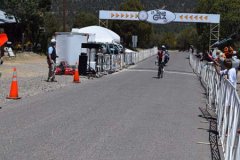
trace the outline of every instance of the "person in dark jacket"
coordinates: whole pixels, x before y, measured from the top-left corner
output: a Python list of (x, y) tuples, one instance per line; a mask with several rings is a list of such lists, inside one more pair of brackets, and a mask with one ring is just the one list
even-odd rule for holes
[(50, 46), (48, 48), (47, 61), (49, 69), (47, 82), (56, 82), (55, 77), (56, 64), (56, 60), (57, 56), (55, 47), (56, 45), (56, 41), (55, 39), (51, 39)]

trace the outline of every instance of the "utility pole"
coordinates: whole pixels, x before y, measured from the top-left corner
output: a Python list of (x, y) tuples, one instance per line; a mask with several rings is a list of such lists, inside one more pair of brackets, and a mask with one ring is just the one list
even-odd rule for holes
[(63, 0), (63, 31), (66, 32), (66, 0)]

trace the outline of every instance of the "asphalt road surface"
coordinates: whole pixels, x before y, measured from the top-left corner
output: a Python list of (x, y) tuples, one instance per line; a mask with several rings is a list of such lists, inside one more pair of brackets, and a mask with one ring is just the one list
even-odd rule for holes
[(208, 142), (208, 133), (204, 130), (200, 130), (196, 128), (208, 128), (208, 124), (201, 122), (199, 107), (205, 105), (204, 92), (197, 77), (192, 72), (190, 67), (187, 53), (170, 52), (171, 58), (165, 70), (163, 79), (156, 79), (157, 69), (154, 63), (156, 57), (152, 57), (134, 66), (117, 73), (97, 79), (86, 81), (82, 83), (62, 88), (55, 91), (7, 103), (0, 110), (0, 160), (210, 160), (211, 158), (209, 145), (201, 144), (197, 142)]

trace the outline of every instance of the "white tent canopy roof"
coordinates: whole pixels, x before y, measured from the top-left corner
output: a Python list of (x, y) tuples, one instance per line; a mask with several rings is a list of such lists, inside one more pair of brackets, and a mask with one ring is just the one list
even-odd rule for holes
[(129, 53), (136, 52), (127, 48), (125, 49), (125, 53)]
[(91, 34), (95, 34), (95, 40), (96, 42), (109, 43), (114, 43), (112, 42), (120, 43), (120, 36), (114, 32), (106, 28), (99, 26), (90, 26), (82, 28), (78, 29), (79, 28), (74, 28), (73, 27), (72, 32), (82, 33)]
[(0, 24), (7, 23), (16, 23), (16, 20), (14, 16), (6, 14), (5, 12), (0, 10)]

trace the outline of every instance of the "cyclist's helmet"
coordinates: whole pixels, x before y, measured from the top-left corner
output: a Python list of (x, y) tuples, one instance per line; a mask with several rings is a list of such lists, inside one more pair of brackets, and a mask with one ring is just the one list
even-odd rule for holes
[(164, 45), (161, 46), (162, 50), (166, 50), (166, 46)]

